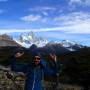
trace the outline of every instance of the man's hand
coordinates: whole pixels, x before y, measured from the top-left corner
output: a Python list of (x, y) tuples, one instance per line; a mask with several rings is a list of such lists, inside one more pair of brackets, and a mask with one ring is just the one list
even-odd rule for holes
[(21, 52), (17, 52), (15, 55), (16, 59), (17, 58), (21, 57), (24, 53), (25, 52), (19, 53)]
[(50, 59), (55, 62), (57, 61), (57, 56), (54, 54), (50, 54)]

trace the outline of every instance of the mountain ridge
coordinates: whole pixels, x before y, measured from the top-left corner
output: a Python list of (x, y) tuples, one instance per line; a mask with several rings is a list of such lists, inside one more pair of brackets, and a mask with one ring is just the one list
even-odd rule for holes
[[(21, 46), (19, 47), (29, 48), (33, 45), (35, 45), (39, 48), (43, 47), (43, 48), (47, 47), (51, 48), (53, 45), (54, 47), (57, 46), (61, 48), (64, 48), (70, 51), (75, 51), (81, 48), (84, 48), (85, 46), (78, 44), (78, 43), (67, 40), (63, 40), (58, 42), (57, 41), (53, 41), (53, 42), (47, 40), (47, 39), (40, 37), (36, 37), (34, 33), (33, 32), (27, 33), (29, 34), (26, 33), (22, 34), (24, 33), (20, 34), (20, 35), (18, 39), (15, 39), (10, 36), (6, 34), (0, 35), (0, 42), (3, 42), (2, 43), (0, 43), (0, 46)], [(3, 43), (4, 43), (4, 45), (2, 44)]]

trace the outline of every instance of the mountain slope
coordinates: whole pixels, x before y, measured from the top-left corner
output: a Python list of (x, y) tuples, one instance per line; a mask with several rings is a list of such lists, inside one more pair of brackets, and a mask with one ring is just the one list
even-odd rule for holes
[(22, 46), (20, 45), (14, 40), (13, 41), (13, 37), (12, 39), (9, 35), (6, 34), (2, 34), (4, 35), (0, 35), (0, 46)]

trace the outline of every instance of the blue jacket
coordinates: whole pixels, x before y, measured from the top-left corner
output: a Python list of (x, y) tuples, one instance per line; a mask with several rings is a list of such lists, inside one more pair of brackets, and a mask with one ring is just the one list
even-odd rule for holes
[(16, 58), (14, 57), (11, 63), (11, 70), (17, 72), (21, 72), (25, 73), (26, 77), (25, 88), (25, 90), (42, 90), (42, 86), (41, 79), (42, 81), (43, 72), (49, 75), (50, 76), (56, 75), (57, 71), (57, 67), (56, 63), (54, 63), (53, 68), (49, 68), (46, 62), (43, 60), (40, 61), (40, 65), (36, 66), (36, 67), (32, 64), (19, 64), (16, 62)]

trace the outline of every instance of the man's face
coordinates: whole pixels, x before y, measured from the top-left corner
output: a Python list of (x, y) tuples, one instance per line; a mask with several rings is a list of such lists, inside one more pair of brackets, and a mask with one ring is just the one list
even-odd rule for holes
[(39, 56), (35, 56), (34, 59), (34, 64), (37, 65), (40, 63), (40, 57)]

